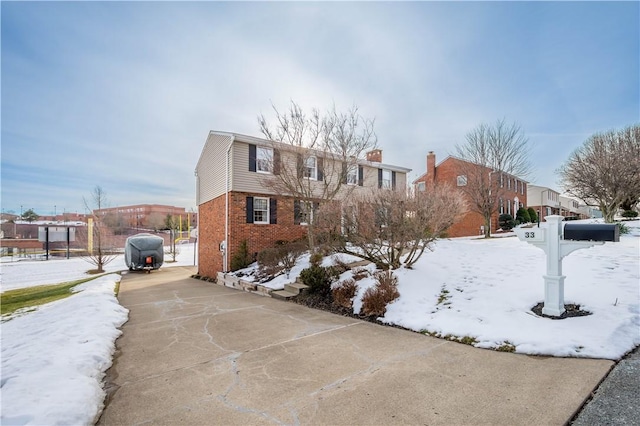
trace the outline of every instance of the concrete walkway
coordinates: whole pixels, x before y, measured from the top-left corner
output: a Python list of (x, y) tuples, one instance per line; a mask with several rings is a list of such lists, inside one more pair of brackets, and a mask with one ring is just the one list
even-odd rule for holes
[(480, 349), (311, 309), (291, 303), (250, 294), (189, 278), (194, 269), (177, 267), (157, 270), (150, 274), (128, 274), (122, 280), (119, 297), (121, 304), (130, 309), (130, 317), (117, 344), (118, 351), (108, 378), (114, 391), (98, 423), (104, 425), (173, 424), (199, 425), (216, 424), (525, 424), (561, 425), (569, 421), (613, 365), (612, 361), (525, 356)]

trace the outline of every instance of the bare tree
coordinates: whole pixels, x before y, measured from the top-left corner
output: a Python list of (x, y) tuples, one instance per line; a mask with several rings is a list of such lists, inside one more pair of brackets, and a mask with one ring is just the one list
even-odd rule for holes
[(179, 218), (168, 213), (164, 222), (165, 229), (169, 230), (170, 240), (169, 249), (164, 252), (172, 256), (172, 261), (176, 263), (177, 256), (180, 252), (180, 250), (176, 244), (176, 235), (180, 225)]
[(403, 265), (409, 269), (419, 259), (426, 249), (450, 227), (466, 210), (465, 202), (461, 194), (446, 186), (438, 186), (427, 191), (408, 194), (403, 190), (374, 189), (368, 192), (356, 194), (341, 203), (329, 203), (322, 207), (328, 210), (321, 217), (319, 227), (326, 233), (332, 236), (334, 241), (338, 241), (337, 250), (362, 257), (373, 262), (381, 269), (396, 269)]
[(292, 197), (297, 201), (296, 212), (308, 224), (308, 239), (310, 250), (315, 248), (315, 223), (318, 215), (317, 206), (332, 199), (346, 197), (353, 187), (345, 184), (353, 177), (357, 167), (358, 160), (377, 146), (377, 138), (374, 131), (374, 121), (361, 117), (356, 106), (345, 112), (338, 112), (334, 106), (323, 114), (314, 108), (308, 116), (297, 103), (292, 101), (287, 111), (282, 113), (273, 107), (276, 116), (275, 125), (271, 126), (263, 114), (258, 117), (261, 132), (266, 138), (279, 144), (274, 144), (272, 158), (262, 159), (270, 163), (270, 169), (273, 173), (264, 184), (278, 195)]
[(561, 183), (566, 192), (582, 200), (588, 205), (598, 205), (606, 222), (613, 222), (615, 213), (625, 202), (627, 206), (635, 206), (640, 198), (640, 125), (633, 125), (621, 130), (613, 130), (593, 135), (585, 141), (583, 145), (574, 151), (558, 171), (561, 179)]
[(459, 183), (459, 187), (469, 200), (469, 209), (481, 215), (484, 219), (484, 232), (487, 239), (490, 235), (491, 217), (498, 211), (500, 199), (505, 197), (507, 187), (504, 183), (505, 179), (514, 176), (525, 179), (531, 172), (528, 141), (517, 123), (507, 124), (503, 118), (492, 125), (481, 124), (466, 135), (466, 142), (455, 146), (456, 156), (463, 160), (461, 164), (461, 177), (463, 181)]
[(92, 191), (88, 200), (83, 197), (84, 204), (87, 210), (91, 212), (92, 223), (87, 230), (87, 255), (83, 258), (96, 267), (96, 272), (100, 273), (104, 272), (104, 266), (113, 260), (117, 255), (114, 245), (112, 234), (105, 222), (105, 217), (99, 213), (99, 210), (106, 207), (106, 194), (100, 186), (96, 186)]

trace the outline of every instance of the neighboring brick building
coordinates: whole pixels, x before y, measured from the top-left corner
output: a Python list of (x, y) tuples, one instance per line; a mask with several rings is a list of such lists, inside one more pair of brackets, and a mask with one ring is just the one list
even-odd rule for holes
[[(453, 188), (459, 188), (466, 185), (470, 177), (465, 174), (472, 173), (477, 176), (483, 175), (487, 177), (489, 183), (490, 181), (499, 205), (497, 213), (491, 216), (491, 233), (498, 229), (498, 215), (504, 213), (510, 214), (515, 217), (517, 210), (521, 207), (527, 207), (527, 182), (517, 177), (502, 173), (498, 173), (486, 167), (474, 164), (452, 156), (447, 157), (436, 166), (436, 154), (430, 151), (427, 156), (427, 171), (413, 182), (416, 191), (423, 191), (431, 187), (443, 184), (448, 184)], [(447, 231), (448, 236), (455, 237), (481, 235), (484, 224), (484, 218), (478, 213), (469, 211)]]
[[(291, 197), (279, 196), (265, 183), (284, 167), (291, 166), (300, 170), (299, 163), (304, 160), (304, 175), (299, 178), (322, 182), (336, 177), (329, 173), (339, 167), (348, 167), (344, 182), (345, 188), (356, 190), (361, 188), (390, 187), (404, 188), (407, 184), (406, 176), (410, 169), (382, 164), (382, 151), (374, 150), (367, 154), (367, 160), (358, 161), (348, 165), (306, 149), (303, 160), (289, 145), (244, 135), (210, 131), (196, 167), (196, 202), (198, 206), (198, 274), (215, 278), (217, 272), (230, 270), (230, 260), (234, 256), (243, 240), (247, 241), (249, 252), (254, 254), (281, 241), (298, 239), (306, 236), (305, 216), (301, 211), (301, 201)], [(221, 250), (221, 245), (226, 239), (226, 250)]]

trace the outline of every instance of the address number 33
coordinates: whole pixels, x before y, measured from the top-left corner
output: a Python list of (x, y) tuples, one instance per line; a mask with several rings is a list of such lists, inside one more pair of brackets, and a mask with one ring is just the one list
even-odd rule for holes
[(535, 232), (525, 232), (524, 235), (525, 238), (535, 238)]

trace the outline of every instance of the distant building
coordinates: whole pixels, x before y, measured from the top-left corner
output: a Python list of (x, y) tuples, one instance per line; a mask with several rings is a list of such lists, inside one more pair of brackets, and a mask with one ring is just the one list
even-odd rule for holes
[[(467, 185), (467, 176), (465, 171), (471, 171), (475, 173), (486, 173), (491, 182), (491, 188), (495, 188), (494, 194), (499, 194), (497, 202), (498, 206), (497, 212), (491, 216), (491, 232), (498, 230), (498, 218), (500, 214), (506, 213), (515, 217), (518, 209), (527, 206), (527, 182), (521, 178), (505, 173), (499, 173), (487, 167), (469, 162), (453, 156), (449, 156), (436, 165), (436, 154), (431, 150), (427, 156), (426, 163), (427, 169), (425, 173), (416, 179), (413, 183), (416, 191), (424, 191), (431, 187), (447, 184), (455, 191), (460, 191), (465, 197), (468, 203), (470, 202), (465, 192), (460, 188)], [(482, 235), (484, 226), (484, 219), (479, 213), (469, 210), (446, 232), (451, 237)]]
[(539, 217), (540, 221), (544, 221), (544, 216), (555, 215), (561, 215), (562, 207), (560, 200), (560, 193), (548, 187), (530, 184), (527, 189), (527, 195), (529, 202), (529, 206), (535, 210)]
[(93, 214), (97, 216), (107, 218), (112, 221), (116, 222), (121, 226), (139, 229), (163, 229), (167, 215), (174, 217), (176, 220), (181, 221), (183, 230), (194, 228), (197, 221), (196, 213), (187, 212), (185, 208), (165, 205), (151, 204), (134, 205), (114, 207), (94, 210)]

